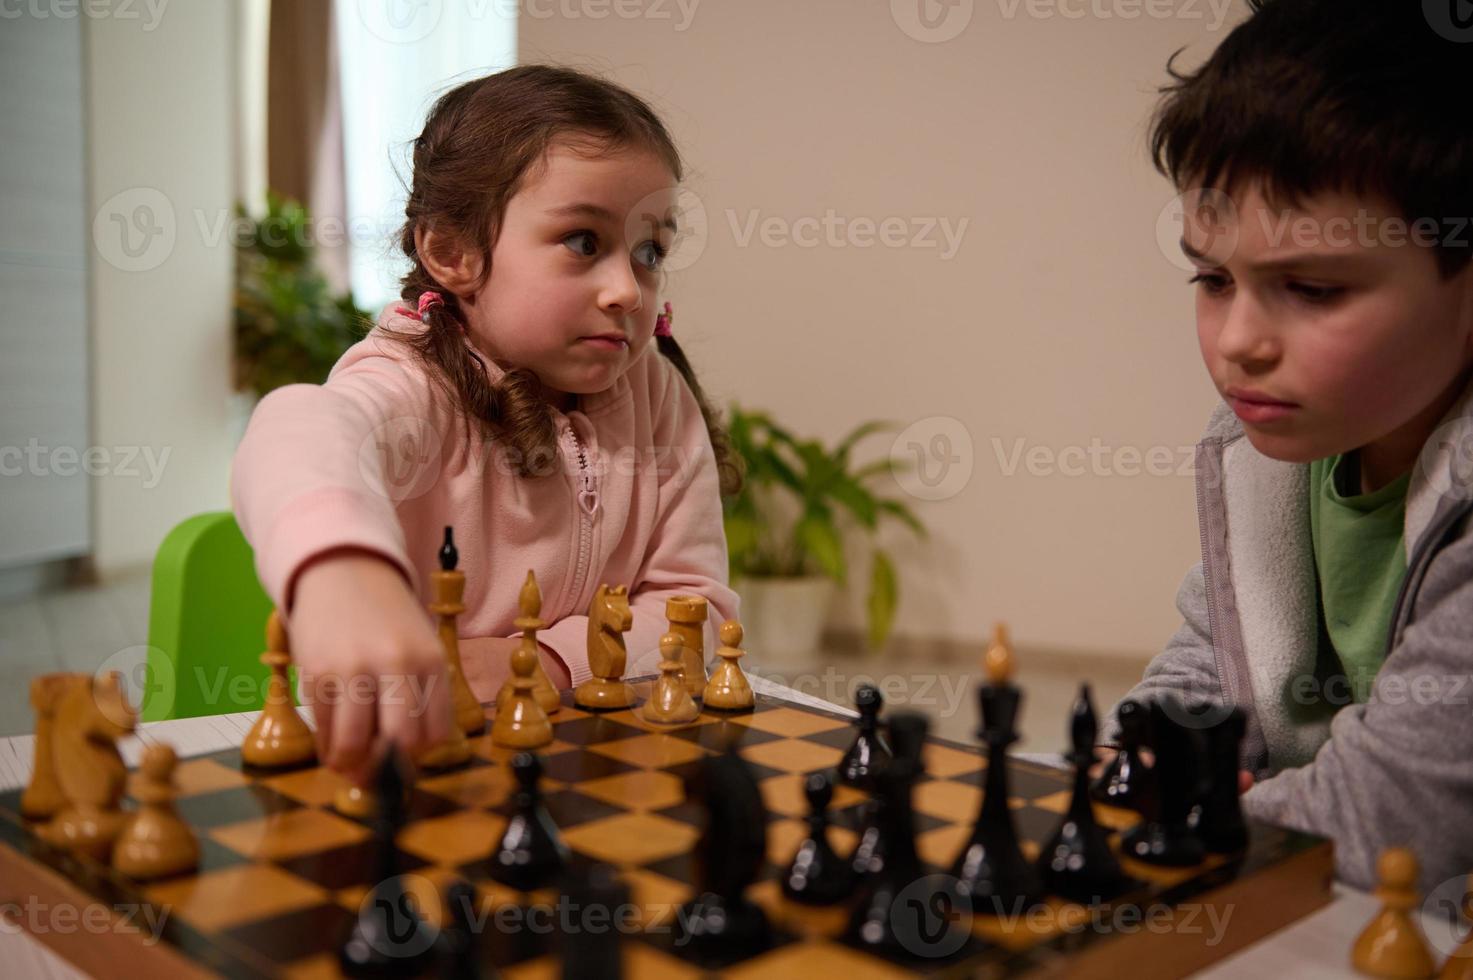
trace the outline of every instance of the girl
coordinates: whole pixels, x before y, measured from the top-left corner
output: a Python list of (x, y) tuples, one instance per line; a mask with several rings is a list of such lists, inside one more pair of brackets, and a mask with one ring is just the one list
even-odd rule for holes
[(675, 233), (674, 194), (683, 167), (669, 134), (647, 104), (625, 89), (570, 69), (528, 65), (463, 84), (438, 99), (413, 149), (413, 181), (399, 242), (411, 264), (398, 303), (384, 310), (374, 330), (344, 355), (323, 385), (288, 385), (261, 400), (235, 458), (230, 489), (239, 524), (254, 548), (259, 578), (290, 625), (293, 651), (315, 714), (322, 759), (361, 781), (386, 741), (412, 752), (447, 736), (450, 716), (443, 652), (425, 609), (444, 525), (453, 526), (468, 587), (459, 626), (466, 677), (481, 701), (490, 701), (507, 673), (522, 580), (533, 569), (543, 592), (541, 650), (549, 677), (564, 688), (590, 676), (585, 650), (586, 610), (599, 583), (628, 584), (634, 625), (626, 637), (632, 665), (657, 657), (666, 597), (679, 592), (703, 595), (717, 621), (737, 615), (737, 597), (728, 587), (720, 496), (741, 482), (723, 431), (672, 334), (669, 314), (655, 315), (660, 265)]

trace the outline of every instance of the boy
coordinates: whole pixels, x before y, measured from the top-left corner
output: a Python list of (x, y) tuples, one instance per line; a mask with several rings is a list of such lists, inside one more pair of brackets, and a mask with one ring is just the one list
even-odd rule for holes
[(1189, 201), (1181, 246), (1194, 265), (1199, 343), (1208, 372), (1224, 400), (1197, 449), (1198, 506), (1203, 555), (1177, 594), (1184, 623), (1129, 697), (1198, 703), (1187, 723), (1209, 724), (1220, 706), (1239, 705), (1248, 716), (1243, 805), (1249, 816), (1333, 838), (1339, 877), (1360, 888), (1372, 887), (1380, 849), (1405, 843), (1420, 856), (1424, 889), (1473, 870), (1473, 484), (1473, 286), (1468, 219), (1473, 213), (1473, 131), (1466, 106), (1453, 104), (1473, 60), (1426, 4), (1369, 0), (1254, 0), (1251, 14), (1195, 73), (1173, 76), (1152, 125), (1155, 162)]

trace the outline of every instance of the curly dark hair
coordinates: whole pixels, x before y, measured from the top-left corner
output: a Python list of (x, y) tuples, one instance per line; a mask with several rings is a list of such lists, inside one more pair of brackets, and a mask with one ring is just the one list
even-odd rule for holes
[[(483, 257), (482, 284), (490, 273), (491, 252), (508, 204), (527, 173), (558, 139), (572, 137), (608, 149), (637, 147), (651, 151), (666, 164), (677, 181), (684, 175), (679, 153), (662, 122), (642, 99), (616, 84), (571, 68), (528, 64), (463, 83), (441, 96), (430, 111), (422, 132), (413, 142), (413, 176), (398, 242), (412, 266), (401, 282), (401, 297), (413, 308), (423, 291), (437, 290), (446, 302), (429, 312), (427, 328), (413, 333), (385, 330), (388, 336), (407, 345), (465, 417), (468, 440), (476, 435), (503, 443), (524, 477), (548, 473), (538, 462), (556, 458), (556, 432), (551, 407), (543, 397), (538, 377), (529, 369), (512, 367), (493, 384), (482, 359), (461, 341), (463, 315), (456, 297), (433, 278), (418, 254), (416, 229), (431, 227), (479, 250)], [(657, 337), (657, 350), (677, 368), (700, 407), (715, 455), (722, 494), (734, 495), (742, 486), (742, 470), (719, 414), (710, 404), (686, 356), (673, 336)]]

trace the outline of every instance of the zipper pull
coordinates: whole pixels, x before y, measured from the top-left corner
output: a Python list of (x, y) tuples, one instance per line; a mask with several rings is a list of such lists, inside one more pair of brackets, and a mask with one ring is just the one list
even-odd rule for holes
[(578, 495), (579, 504), (589, 516), (594, 516), (599, 506), (598, 494), (593, 488), (593, 480), (591, 475), (585, 473), (583, 477), (583, 488)]

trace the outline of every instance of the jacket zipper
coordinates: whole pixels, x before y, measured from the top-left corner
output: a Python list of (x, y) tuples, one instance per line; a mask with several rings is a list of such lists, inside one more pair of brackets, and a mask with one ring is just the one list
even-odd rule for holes
[(593, 527), (599, 507), (598, 493), (586, 450), (570, 420), (567, 428), (579, 466), (578, 488), (576, 502), (579, 513), (579, 538), (573, 585), (570, 592), (576, 602), (581, 602), (581, 595), (591, 562)]
[[(1195, 486), (1198, 515), (1200, 546), (1203, 562), (1204, 590), (1207, 599), (1209, 639), (1214, 655), (1214, 663), (1225, 703), (1236, 704), (1240, 699), (1236, 675), (1236, 665), (1231, 663), (1231, 656), (1221, 648), (1225, 638), (1222, 631), (1224, 614), (1220, 607), (1220, 592), (1215, 586), (1219, 570), (1214, 559), (1213, 540), (1209, 531), (1209, 515), (1205, 492), (1199, 478)], [(1223, 483), (1225, 464), (1222, 445), (1218, 442), (1216, 457), (1216, 477), (1219, 491)], [(1199, 446), (1199, 473), (1201, 461), (1208, 458), (1209, 450)], [(1226, 668), (1231, 668), (1232, 678)]]
[(1435, 515), (1410, 557), (1393, 609), (1383, 659), (1389, 657), (1404, 626), (1403, 619), (1406, 614), (1406, 607), (1415, 591), (1419, 590), (1427, 568), (1446, 534), (1466, 515), (1472, 504), (1464, 501), (1439, 515)]

